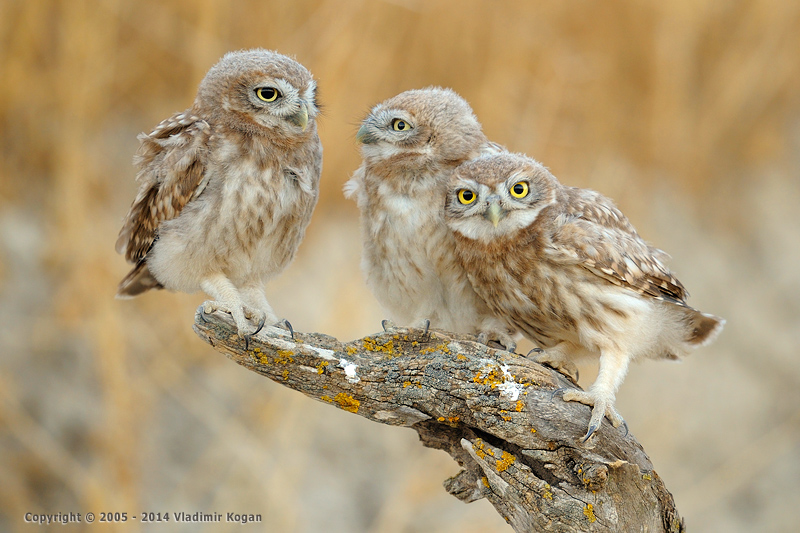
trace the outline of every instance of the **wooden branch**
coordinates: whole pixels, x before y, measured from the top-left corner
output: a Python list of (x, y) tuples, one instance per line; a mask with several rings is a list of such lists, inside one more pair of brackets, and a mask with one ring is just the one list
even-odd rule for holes
[(292, 340), (286, 331), (268, 327), (250, 340), (247, 351), (229, 315), (219, 312), (205, 316), (199, 308), (193, 328), (201, 338), (242, 366), (315, 399), (380, 423), (411, 427), (418, 432), (423, 445), (448, 452), (464, 470), (443, 483), (448, 492), (467, 503), (486, 497), (516, 531), (626, 531), (677, 532), (685, 530), (672, 498), (639, 443), (623, 428), (613, 428), (607, 421), (587, 443), (580, 443), (589, 419), (590, 407), (562, 400), (555, 390), (576, 385), (560, 373), (518, 355), (487, 347), (470, 336), (402, 327), (346, 343), (319, 333), (296, 333)]

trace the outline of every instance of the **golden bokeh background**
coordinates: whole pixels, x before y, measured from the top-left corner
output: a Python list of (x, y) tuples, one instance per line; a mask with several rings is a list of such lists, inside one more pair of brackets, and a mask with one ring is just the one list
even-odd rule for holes
[[(318, 125), (325, 152), (321, 199), (296, 261), (269, 288), (270, 303), (300, 331), (318, 331), (349, 339), (376, 332), (384, 316), (360, 277), (358, 211), (339, 191), (360, 160), (353, 133), (370, 106), (403, 90), (430, 85), (450, 86), (469, 100), (491, 139), (541, 160), (566, 184), (595, 188), (615, 199), (646, 239), (673, 254), (672, 266), (693, 294), (691, 304), (729, 319), (721, 339), (679, 364), (647, 362), (634, 366), (618, 394), (618, 407), (670, 489), (691, 531), (794, 531), (800, 494), (800, 17), (800, 2), (785, 0), (440, 1), (297, 0), (292, 2), (185, 0), (1, 0), (0, 10), (0, 531), (28, 531), (24, 512), (231, 512), (261, 514), (265, 523), (246, 530), (293, 532), (480, 532), (510, 530), (485, 500), (466, 506), (444, 492), (441, 481), (459, 470), (447, 454), (422, 448), (412, 430), (382, 426), (321, 404), (246, 371), (200, 341), (191, 330), (194, 311), (204, 296), (157, 292), (128, 302), (113, 299), (115, 287), (129, 266), (113, 250), (116, 234), (136, 190), (131, 162), (139, 133), (189, 106), (203, 74), (228, 50), (261, 46), (294, 56), (318, 77), (324, 110)], [(142, 526), (138, 521), (100, 529), (124, 531), (241, 531), (238, 524)], [(594, 379), (590, 365), (581, 369), (584, 387)]]

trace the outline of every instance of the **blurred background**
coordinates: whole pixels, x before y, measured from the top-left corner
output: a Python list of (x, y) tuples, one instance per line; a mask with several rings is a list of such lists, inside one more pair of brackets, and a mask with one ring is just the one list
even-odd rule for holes
[[(364, 284), (359, 268), (358, 211), (340, 190), (360, 161), (353, 133), (370, 106), (404, 90), (431, 85), (451, 86), (471, 103), (490, 139), (539, 159), (565, 184), (594, 188), (615, 199), (647, 240), (671, 253), (673, 269), (692, 292), (691, 304), (729, 320), (720, 340), (679, 364), (644, 362), (632, 368), (618, 395), (618, 407), (670, 490), (691, 531), (795, 531), (800, 486), (800, 3), (790, 0), (613, 0), (606, 2), (296, 0), (292, 2), (185, 0), (1, 0), (0, 10), (0, 531), (27, 531), (24, 512), (232, 512), (261, 514), (265, 523), (245, 529), (287, 532), (510, 532), (486, 500), (464, 505), (443, 491), (442, 481), (460, 470), (446, 453), (422, 448), (412, 430), (382, 426), (319, 403), (244, 370), (199, 340), (191, 329), (195, 309), (205, 296), (154, 292), (126, 302), (112, 298), (129, 265), (112, 248), (136, 189), (131, 159), (138, 146), (136, 135), (190, 105), (203, 74), (228, 50), (261, 46), (294, 56), (317, 76), (325, 111), (318, 124), (325, 151), (321, 199), (296, 261), (268, 289), (269, 302), (300, 331), (318, 331), (349, 340), (378, 331), (383, 314)], [(151, 526), (128, 522), (118, 531), (240, 531), (236, 524)], [(582, 367), (581, 384), (591, 384), (595, 368)]]

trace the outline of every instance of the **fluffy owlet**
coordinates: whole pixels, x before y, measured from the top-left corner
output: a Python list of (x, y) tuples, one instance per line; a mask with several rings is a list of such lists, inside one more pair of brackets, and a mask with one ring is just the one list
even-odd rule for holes
[(514, 344), (506, 328), (491, 313), (472, 288), (454, 253), (454, 238), (446, 226), (443, 214), (444, 198), (450, 175), (457, 166), (484, 153), (499, 151), (503, 149), (488, 141), (467, 102), (450, 89), (428, 88), (404, 92), (375, 106), (364, 120), (356, 138), (361, 144), (363, 163), (345, 186), (345, 195), (356, 199), (361, 215), (363, 246), (362, 267), (371, 290), (393, 319), (406, 325), (435, 327), (457, 332), (480, 333), (484, 339), (495, 338), (513, 351)]
[[(227, 53), (203, 78), (192, 107), (161, 122), (151, 133), (139, 135), (141, 146), (135, 159), (140, 187), (116, 242), (116, 250), (135, 266), (119, 285), (117, 297), (133, 297), (155, 287), (184, 292), (204, 291), (215, 300), (204, 305), (205, 312), (220, 310), (231, 313), (242, 336), (256, 332), (265, 324), (278, 321), (264, 295), (264, 283), (282, 271), (293, 259), (317, 202), (323, 150), (316, 129), (316, 83), (308, 70), (292, 59), (271, 51), (259, 49)], [(248, 318), (257, 326), (248, 325)]]
[(630, 361), (643, 358), (675, 360), (714, 340), (726, 321), (687, 306), (687, 291), (663, 263), (667, 254), (646, 244), (612, 201), (594, 191), (563, 186), (538, 162), (520, 155), (502, 154), (478, 158), (459, 167), (450, 179), (444, 212), (457, 244), (456, 252), (473, 286), (495, 314), (546, 351), (536, 359), (562, 366), (582, 357), (599, 357), (599, 376), (586, 392), (570, 389), (563, 398), (593, 406), (586, 440), (591, 436), (606, 414), (615, 427), (624, 422), (614, 407), (615, 394), (625, 375)]

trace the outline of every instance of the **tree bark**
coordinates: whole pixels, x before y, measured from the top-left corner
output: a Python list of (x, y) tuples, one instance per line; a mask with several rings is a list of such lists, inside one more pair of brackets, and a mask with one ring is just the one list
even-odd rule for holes
[(206, 316), (198, 309), (193, 330), (206, 342), (242, 366), (315, 399), (383, 424), (411, 427), (417, 431), (424, 446), (448, 452), (463, 469), (443, 484), (448, 492), (466, 503), (486, 497), (515, 531), (684, 532), (683, 522), (670, 495), (641, 446), (624, 427), (614, 428), (606, 421), (587, 443), (580, 442), (588, 423), (590, 407), (572, 402), (564, 402), (555, 390), (578, 386), (561, 373), (519, 355), (483, 345), (470, 336), (411, 328), (396, 328), (347, 343), (319, 333), (295, 333), (293, 340), (285, 330), (266, 327), (245, 346), (229, 315), (219, 312)]

